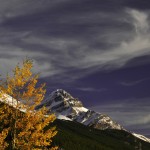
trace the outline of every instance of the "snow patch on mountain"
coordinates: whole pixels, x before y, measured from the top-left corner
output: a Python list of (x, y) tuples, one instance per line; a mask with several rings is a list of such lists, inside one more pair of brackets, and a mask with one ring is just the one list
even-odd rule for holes
[(57, 116), (56, 114), (57, 119), (63, 120), (67, 120), (72, 121), (71, 119), (63, 115), (58, 114)]
[(150, 139), (142, 135), (134, 133), (132, 133), (134, 136), (142, 140), (150, 143)]
[(23, 112), (26, 112), (26, 107), (19, 101), (18, 101), (14, 98), (7, 94), (1, 94), (0, 97), (0, 102), (2, 102), (14, 107), (14, 108), (18, 109)]
[(89, 126), (91, 126), (98, 129), (119, 129), (119, 130), (123, 129), (123, 127), (114, 121), (108, 116), (107, 115), (98, 113), (94, 111), (92, 111), (84, 107), (81, 101), (80, 101), (76, 98), (74, 98), (68, 93), (62, 89), (56, 89), (58, 90), (54, 91), (44, 100), (42, 102), (37, 108), (38, 109), (42, 107), (42, 106), (46, 106), (49, 110), (49, 113), (55, 113), (56, 115), (60, 114), (72, 120), (83, 124)]
[(1, 94), (0, 99), (0, 101), (8, 104), (11, 106), (15, 106), (13, 107), (17, 106), (17, 100), (13, 98), (7, 94)]

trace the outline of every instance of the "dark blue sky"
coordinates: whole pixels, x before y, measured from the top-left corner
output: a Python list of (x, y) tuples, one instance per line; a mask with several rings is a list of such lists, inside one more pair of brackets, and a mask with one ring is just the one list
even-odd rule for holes
[(134, 131), (145, 134), (150, 134), (150, 51), (150, 2), (146, 0), (75, 0), (77, 1), (69, 0), (10, 0), (4, 1), (0, 0), (0, 73), (3, 77), (19, 62), (27, 56), (34, 60), (34, 72), (41, 72), (41, 81), (47, 82), (47, 91), (49, 93), (58, 88), (62, 88), (71, 93), (74, 97), (78, 97), (83, 103), (87, 107), (92, 109), (109, 115), (128, 129)]

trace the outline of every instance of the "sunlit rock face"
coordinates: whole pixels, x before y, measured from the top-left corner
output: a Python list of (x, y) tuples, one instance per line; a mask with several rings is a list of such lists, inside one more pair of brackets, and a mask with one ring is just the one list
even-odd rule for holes
[(37, 108), (42, 108), (40, 107), (45, 106), (49, 109), (49, 113), (55, 113), (58, 118), (67, 119), (81, 123), (85, 125), (90, 126), (94, 128), (101, 129), (119, 129), (119, 130), (123, 129), (123, 127), (114, 121), (108, 116), (104, 114), (99, 113), (94, 111), (92, 111), (84, 107), (81, 101), (80, 101), (76, 98), (73, 97), (63, 89), (56, 89), (58, 90), (54, 91), (44, 100), (42, 102)]

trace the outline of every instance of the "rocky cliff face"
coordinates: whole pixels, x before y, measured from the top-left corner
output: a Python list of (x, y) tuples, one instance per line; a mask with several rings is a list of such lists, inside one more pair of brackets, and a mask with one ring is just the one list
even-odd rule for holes
[(88, 126), (91, 126), (98, 129), (119, 129), (119, 130), (123, 129), (123, 127), (114, 121), (108, 116), (106, 114), (102, 114), (88, 109), (84, 107), (83, 106), (82, 102), (77, 99), (72, 97), (70, 94), (65, 91), (61, 89), (58, 89), (50, 94), (37, 108), (39, 109), (40, 108), (43, 106), (45, 106), (49, 109), (49, 113), (55, 113), (58, 118), (66, 119), (78, 122)]

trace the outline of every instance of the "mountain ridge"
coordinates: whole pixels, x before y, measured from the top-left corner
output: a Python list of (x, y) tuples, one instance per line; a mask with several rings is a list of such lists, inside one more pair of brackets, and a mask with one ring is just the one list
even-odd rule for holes
[(150, 139), (145, 137), (145, 136), (127, 131), (126, 129), (116, 122), (111, 119), (108, 115), (99, 113), (96, 112), (88, 109), (83, 106), (82, 102), (77, 99), (78, 98), (73, 98), (69, 93), (62, 89), (58, 89), (54, 91), (47, 97), (42, 101), (41, 105), (38, 106), (38, 108), (45, 106), (50, 110), (50, 113), (55, 113), (58, 119), (73, 121), (80, 123), (87, 126), (102, 130), (108, 129), (112, 129), (123, 130), (128, 132), (132, 134), (136, 137), (150, 143)]
[(80, 101), (76, 98), (74, 98), (68, 93), (64, 90), (62, 89), (56, 89), (58, 90), (54, 91), (44, 100), (42, 102), (38, 107), (39, 108), (46, 106), (49, 110), (50, 114), (51, 112), (56, 114), (56, 116), (61, 117), (58, 115), (64, 116), (65, 119), (69, 118), (70, 120), (78, 122), (88, 126), (92, 126), (93, 128), (100, 129), (118, 129), (120, 130), (124, 128), (119, 124), (111, 119), (108, 115), (99, 113), (92, 110), (88, 109), (84, 107), (81, 101)]
[[(82, 102), (81, 102), (77, 99), (73, 98), (70, 94), (65, 91), (61, 89), (62, 90), (58, 90), (54, 91), (49, 95), (51, 97), (48, 97), (42, 101), (42, 103), (35, 109), (39, 109), (43, 106), (45, 106), (49, 109), (49, 113), (55, 113), (57, 118), (61, 120), (65, 120), (73, 122), (76, 122), (84, 125), (90, 127), (97, 129), (103, 130), (110, 129), (116, 129), (121, 131), (125, 131), (131, 134), (135, 137), (144, 141), (150, 143), (150, 139), (142, 135), (130, 132), (126, 130), (120, 125), (117, 123), (117, 124), (117, 126), (110, 126), (114, 123), (116, 123), (112, 119), (111, 121), (110, 117), (104, 114), (97, 113), (93, 111), (89, 110), (83, 106)], [(5, 94), (4, 96), (4, 100), (1, 96), (0, 98), (0, 102), (5, 103), (6, 103), (11, 106), (15, 107), (16, 103), (17, 100), (16, 100), (9, 95)], [(22, 103), (22, 106), (19, 108), (18, 109), (23, 112), (25, 113), (26, 111), (25, 107)], [(70, 97), (71, 99), (67, 98), (66, 97), (64, 102), (61, 101), (62, 96), (63, 97), (64, 99), (64, 96), (65, 95)], [(98, 120), (96, 117), (96, 119), (94, 118), (92, 121), (93, 114), (97, 117), (98, 115)], [(52, 101), (56, 99), (56, 103)], [(61, 113), (62, 110), (65, 110), (62, 114)], [(60, 91), (64, 94), (63, 96), (61, 94)], [(57, 99), (57, 95), (58, 97), (59, 95), (59, 99)], [(86, 118), (87, 116), (87, 120), (83, 120)], [(93, 121), (94, 119), (96, 120), (93, 123)], [(66, 107), (63, 109), (64, 105)], [(89, 121), (88, 119), (90, 118), (91, 120)], [(51, 107), (53, 108), (51, 111)], [(118, 127), (118, 124), (119, 125), (119, 129)], [(89, 117), (90, 115), (91, 117), (91, 118)], [(53, 99), (48, 99), (51, 98)], [(71, 114), (69, 113), (72, 112)], [(113, 128), (116, 127), (118, 128)], [(70, 107), (71, 105), (71, 109)], [(100, 129), (99, 127), (100, 125)], [(69, 114), (71, 115), (68, 115)]]

